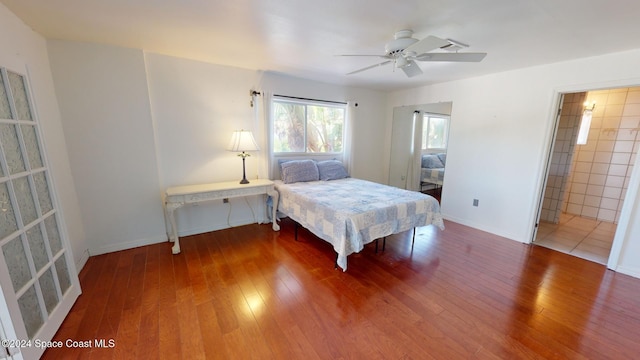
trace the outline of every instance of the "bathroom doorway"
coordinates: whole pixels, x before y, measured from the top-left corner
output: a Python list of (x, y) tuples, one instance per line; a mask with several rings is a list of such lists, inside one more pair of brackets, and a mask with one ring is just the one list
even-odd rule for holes
[[(603, 264), (607, 263), (635, 159), (640, 143), (638, 132), (640, 125), (640, 87), (632, 87), (589, 91), (564, 94), (561, 103), (553, 149), (551, 156), (537, 230), (533, 243)], [(580, 127), (586, 117), (590, 117), (591, 121), (585, 141), (576, 144)]]

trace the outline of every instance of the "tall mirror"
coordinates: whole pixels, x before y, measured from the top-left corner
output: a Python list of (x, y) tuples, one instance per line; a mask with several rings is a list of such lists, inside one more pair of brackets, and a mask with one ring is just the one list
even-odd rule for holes
[(389, 184), (401, 188), (438, 194), (443, 185), (448, 135), (452, 102), (437, 103), (395, 107), (393, 113), (391, 148), (389, 172)]

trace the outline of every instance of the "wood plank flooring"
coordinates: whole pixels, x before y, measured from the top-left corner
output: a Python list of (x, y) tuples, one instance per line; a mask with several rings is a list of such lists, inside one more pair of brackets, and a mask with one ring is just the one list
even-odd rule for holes
[(181, 238), (182, 254), (172, 256), (169, 242), (91, 257), (80, 275), (83, 292), (55, 337), (59, 340), (113, 340), (113, 348), (47, 349), (43, 359), (470, 359), (637, 359), (640, 353), (640, 280), (607, 270), (604, 266), (538, 246), (521, 244), (447, 221), (444, 232), (430, 226), (419, 228), (413, 248), (410, 231), (387, 238), (386, 251), (375, 254), (371, 243), (361, 253), (348, 256), (348, 272), (333, 269), (334, 253), (328, 244), (302, 229), (296, 242), (293, 237), (293, 223), (284, 219), (281, 232), (273, 232), (270, 225), (251, 225)]

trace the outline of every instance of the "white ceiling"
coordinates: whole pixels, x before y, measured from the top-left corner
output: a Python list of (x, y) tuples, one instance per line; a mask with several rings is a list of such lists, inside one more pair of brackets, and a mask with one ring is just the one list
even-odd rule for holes
[[(147, 51), (249, 69), (272, 71), (313, 80), (381, 89), (410, 87), (572, 59), (640, 48), (640, 0), (587, 1), (583, 0), (399, 0), (170, 0), (0, 0), (34, 30), (48, 38), (100, 43), (143, 49)], [(349, 76), (345, 73), (382, 61), (376, 58), (344, 57), (334, 56), (340, 54), (384, 54), (384, 44), (400, 29), (412, 29), (416, 38), (420, 39), (429, 35), (452, 39), (471, 45), (464, 51), (489, 53), (481, 63), (419, 63), (425, 74), (410, 79), (389, 65)]]

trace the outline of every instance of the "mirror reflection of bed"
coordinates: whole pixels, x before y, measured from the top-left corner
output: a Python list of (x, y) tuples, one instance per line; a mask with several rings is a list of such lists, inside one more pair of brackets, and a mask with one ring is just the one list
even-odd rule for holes
[(389, 185), (405, 189), (422, 192), (433, 196), (440, 200), (444, 181), (448, 134), (452, 102), (447, 102), (395, 107), (393, 114), (392, 134), (389, 173)]

